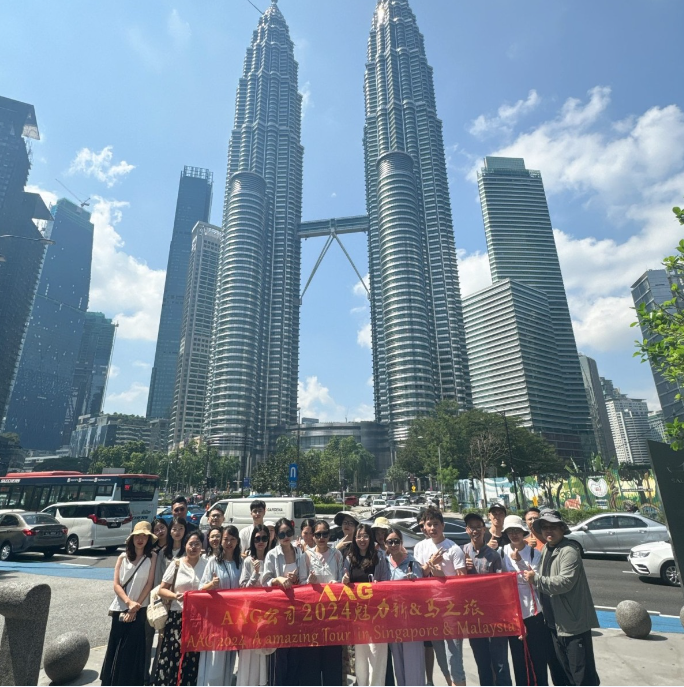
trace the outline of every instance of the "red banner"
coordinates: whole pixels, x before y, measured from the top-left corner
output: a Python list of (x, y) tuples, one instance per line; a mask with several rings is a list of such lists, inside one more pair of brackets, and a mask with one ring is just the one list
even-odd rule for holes
[(230, 590), (189, 592), (185, 595), (181, 643), (183, 651), (207, 651), (372, 643), (410, 642), (447, 638), (465, 638), (523, 635), (524, 629), (515, 573), (503, 573), (352, 585), (332, 584), (299, 585), (287, 591), (277, 588), (249, 588)]

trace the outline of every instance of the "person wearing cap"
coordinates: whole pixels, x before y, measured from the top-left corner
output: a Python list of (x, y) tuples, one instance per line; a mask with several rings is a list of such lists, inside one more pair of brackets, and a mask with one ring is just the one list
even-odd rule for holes
[[(512, 685), (508, 657), (508, 643), (506, 637), (486, 637), (484, 638), (471, 638), (469, 641), (477, 666), (480, 685)], [(485, 543), (485, 526), (484, 519), (478, 513), (467, 513), (464, 517), (467, 533), (472, 541), (463, 546), (467, 574), (494, 574), (502, 571), (502, 562), (500, 554)]]
[(503, 531), (511, 541), (501, 551), (503, 571), (517, 573), (518, 592), (522, 614), (526, 629), (527, 653), (522, 637), (508, 637), (514, 671), (516, 685), (548, 685), (547, 663), (549, 654), (553, 649), (550, 633), (544, 622), (541, 603), (536, 590), (533, 585), (525, 580), (523, 573), (530, 570), (538, 571), (541, 558), (540, 552), (527, 544), (525, 537), (528, 533), (525, 523), (518, 515), (507, 515), (503, 524)]
[(341, 551), (344, 558), (349, 552), (354, 536), (355, 530), (359, 522), (356, 516), (352, 512), (342, 511), (336, 514), (334, 518), (334, 524), (341, 527), (344, 537), (337, 542), (336, 548)]
[(386, 536), (389, 531), (391, 526), (389, 520), (384, 517), (377, 517), (372, 526), (372, 530), (375, 540), (377, 549), (387, 552), (386, 550), (385, 541)]
[(489, 531), (485, 535), (485, 543), (492, 549), (499, 552), (505, 545), (510, 543), (507, 537), (503, 531), (503, 526), (504, 520), (507, 514), (507, 509), (505, 504), (501, 502), (496, 502), (491, 504), (488, 510), (488, 517), (491, 524)]
[(114, 571), (114, 586), (115, 598), (109, 608), (109, 614), (112, 620), (107, 649), (100, 676), (101, 685), (142, 685), (146, 678), (146, 643), (145, 639), (146, 607), (149, 602), (149, 595), (153, 587), (157, 554), (152, 551), (157, 538), (153, 533), (149, 522), (142, 521), (137, 523), (126, 540), (126, 551), (118, 557)]
[(525, 580), (533, 584), (540, 596), (545, 621), (551, 633), (556, 654), (564, 669), (570, 685), (600, 685), (600, 680), (596, 669), (591, 630), (600, 627), (580, 553), (571, 541), (564, 536), (570, 531), (557, 510), (544, 509), (533, 525), (534, 531), (545, 543), (538, 572), (531, 570), (523, 572)]

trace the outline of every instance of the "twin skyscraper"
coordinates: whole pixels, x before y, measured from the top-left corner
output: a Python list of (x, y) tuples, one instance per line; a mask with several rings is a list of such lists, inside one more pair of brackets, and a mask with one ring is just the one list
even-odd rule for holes
[[(363, 131), (367, 216), (345, 223), (368, 233), (375, 420), (386, 425), (394, 447), (404, 442), (412, 419), (430, 412), (441, 398), (455, 400), (464, 409), (473, 405), (441, 122), (437, 116), (433, 80), (422, 37), (407, 0), (378, 0), (371, 26), (364, 83), (366, 120)], [(297, 81), (298, 67), (286, 20), (274, 0), (261, 17), (246, 54), (243, 74), (238, 84), (234, 126), (230, 137), (226, 187), (215, 289), (215, 298), (204, 409), (203, 439), (227, 454), (251, 456), (250, 462), (266, 454), (276, 437), (297, 421), (297, 400), (300, 312), (301, 240), (310, 224), (301, 222), (303, 151), (300, 139), (302, 103)], [(150, 392), (149, 417), (162, 416), (173, 407), (173, 385), (161, 388), (163, 351), (161, 327)], [(340, 219), (314, 223), (334, 230), (346, 222)], [(194, 220), (208, 222), (207, 214)]]

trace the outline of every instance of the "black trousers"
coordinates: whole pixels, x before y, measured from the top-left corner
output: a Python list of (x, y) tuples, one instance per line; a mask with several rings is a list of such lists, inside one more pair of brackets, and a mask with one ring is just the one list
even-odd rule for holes
[(480, 685), (512, 685), (508, 660), (508, 642), (506, 637), (492, 637), (468, 639), (477, 665)]
[(305, 662), (306, 649), (298, 648), (278, 648), (271, 656), (269, 685), (294, 686), (307, 683), (301, 683), (301, 672)]
[(544, 621), (542, 613), (529, 617), (524, 620), (527, 632), (526, 638), (528, 653), (525, 652), (525, 643), (516, 637), (509, 637), (509, 643), (514, 670), (516, 686), (527, 685), (533, 685), (548, 686), (547, 664), (549, 653), (555, 651), (552, 642), (549, 630)]
[(555, 630), (550, 630), (552, 635), (557, 656), (568, 677), (569, 685), (596, 687), (601, 684), (596, 668), (591, 630), (578, 635), (568, 636), (559, 636)]
[(346, 681), (342, 675), (342, 646), (321, 646), (300, 648), (298, 659), (301, 663), (300, 670), (300, 685), (315, 686), (321, 685), (328, 686), (336, 686), (343, 685)]

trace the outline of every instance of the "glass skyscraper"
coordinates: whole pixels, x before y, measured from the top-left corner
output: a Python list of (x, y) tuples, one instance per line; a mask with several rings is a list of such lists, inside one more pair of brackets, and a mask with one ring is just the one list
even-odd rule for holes
[(55, 244), (48, 247), (41, 274), (6, 420), (6, 431), (18, 433), (23, 446), (30, 449), (54, 451), (65, 443), (65, 422), (71, 406), (74, 374), (84, 329), (89, 296), (94, 226), (90, 221), (90, 213), (66, 199), (60, 199), (53, 208), (54, 219), (50, 235)]
[(40, 242), (42, 235), (33, 220), (51, 220), (52, 216), (39, 195), (24, 191), (31, 164), (29, 139), (39, 139), (34, 106), (0, 96), (0, 430), (2, 430), (37, 287), (40, 270), (45, 253), (45, 245)]
[(151, 376), (146, 418), (170, 418), (173, 401), (181, 331), (182, 314), (190, 255), (192, 230), (197, 221), (208, 222), (211, 209), (213, 185), (213, 175), (209, 170), (186, 166), (181, 174), (171, 243), (169, 253), (162, 307), (154, 363)]
[(179, 442), (202, 435), (214, 309), (221, 237), (221, 228), (198, 221), (192, 232), (192, 244), (184, 306), (173, 408), (169, 428), (169, 451), (178, 446)]
[(427, 61), (423, 39), (407, 0), (378, 0), (371, 26), (364, 84), (366, 117), (364, 135), (366, 193), (369, 218), (369, 253), (373, 362), (376, 420), (388, 423), (394, 443), (405, 441), (411, 419), (429, 413), (439, 399), (454, 399), (464, 408), (471, 407), (471, 397), (454, 235), (446, 169), (441, 120), (437, 116), (432, 70)]
[(223, 225), (204, 436), (223, 453), (250, 457), (250, 462), (263, 455), (275, 436), (275, 430), (296, 422), (299, 330), (300, 246), (298, 231), (301, 215), (303, 149), (300, 142), (302, 97), (298, 91), (298, 70), (288, 26), (274, 1), (261, 17), (245, 56), (243, 75), (238, 83), (234, 123), (229, 146)]
[(507, 279), (528, 285), (546, 294), (549, 310), (549, 324), (554, 333), (558, 352), (558, 367), (561, 377), (567, 417), (571, 432), (578, 438), (577, 458), (587, 460), (596, 449), (592, 424), (573, 331), (544, 188), (540, 171), (526, 169), (523, 158), (486, 157), (484, 166), (478, 174), (478, 181), (492, 280), (496, 282)]

